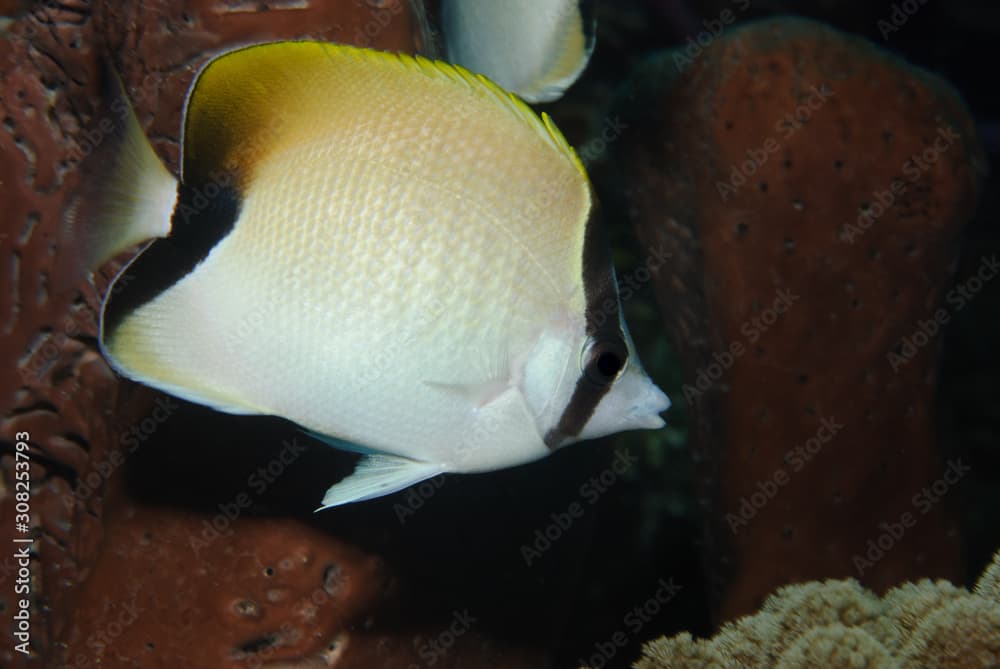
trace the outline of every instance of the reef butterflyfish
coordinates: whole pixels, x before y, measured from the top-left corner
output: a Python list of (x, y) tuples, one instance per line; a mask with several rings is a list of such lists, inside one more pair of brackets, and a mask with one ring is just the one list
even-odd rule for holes
[(530, 102), (548, 102), (559, 98), (584, 70), (594, 49), (595, 39), (594, 0), (441, 0), (441, 21), (448, 60), (489, 77), (499, 85)]
[(281, 416), (336, 446), (366, 453), (353, 474), (328, 489), (321, 508), (378, 497), (442, 473), (490, 471), (533, 461), (571, 443), (624, 430), (661, 427), (669, 401), (644, 372), (624, 322), (608, 246), (601, 240), (599, 208), (585, 169), (554, 123), (484, 77), (444, 62), (312, 41), (252, 45), (214, 58), (195, 76), (183, 115), (180, 180), (176, 180), (154, 153), (119, 84), (109, 104), (116, 126), (101, 145), (100, 174), (86, 185), (73, 222), (90, 244), (92, 268), (140, 240), (153, 240), (120, 271), (101, 307), (100, 347), (113, 368), (128, 378), (223, 412)]

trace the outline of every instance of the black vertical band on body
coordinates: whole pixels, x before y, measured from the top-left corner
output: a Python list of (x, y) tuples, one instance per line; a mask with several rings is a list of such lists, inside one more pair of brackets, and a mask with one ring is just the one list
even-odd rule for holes
[(209, 254), (214, 247), (232, 231), (239, 216), (243, 199), (230, 180), (229, 183), (209, 183), (197, 187), (179, 183), (176, 203), (171, 221), (171, 232), (168, 237), (155, 240), (121, 271), (109, 288), (103, 311), (102, 338), (108, 340), (126, 316), (163, 293), (193, 271)]

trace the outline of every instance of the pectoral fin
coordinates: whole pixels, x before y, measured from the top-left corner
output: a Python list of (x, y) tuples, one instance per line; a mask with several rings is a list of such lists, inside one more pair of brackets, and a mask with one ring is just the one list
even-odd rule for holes
[(390, 494), (443, 472), (441, 464), (421, 462), (397, 456), (384, 454), (373, 454), (365, 457), (360, 461), (354, 473), (328, 489), (317, 511), (354, 502), (363, 501)]
[(510, 379), (491, 379), (480, 383), (449, 383), (425, 381), (425, 385), (436, 390), (447, 393), (474, 407), (481, 407), (493, 401), (510, 387)]

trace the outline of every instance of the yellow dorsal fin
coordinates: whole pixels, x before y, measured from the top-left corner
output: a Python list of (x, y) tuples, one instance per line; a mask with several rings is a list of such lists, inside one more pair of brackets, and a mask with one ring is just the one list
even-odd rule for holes
[(575, 152), (548, 114), (544, 113), (540, 117), (521, 99), (515, 94), (507, 91), (484, 75), (473, 73), (462, 66), (441, 61), (430, 60), (420, 56), (411, 56), (403, 54), (392, 55), (379, 52), (372, 52), (380, 56), (398, 59), (406, 65), (415, 64), (431, 77), (446, 77), (456, 82), (463, 83), (483, 97), (491, 98), (517, 118), (543, 136), (555, 148), (565, 155), (587, 179), (586, 171)]
[(217, 179), (220, 173), (235, 176), (238, 185), (246, 182), (258, 161), (290, 137), (317, 131), (309, 127), (310, 111), (321, 114), (324, 105), (331, 108), (338, 104), (338, 85), (348, 78), (390, 72), (400, 75), (421, 73), (432, 79), (466, 87), (481, 99), (489, 100), (535, 131), (565, 157), (586, 180), (586, 172), (575, 152), (547, 115), (540, 117), (525, 103), (484, 76), (474, 74), (459, 66), (415, 56), (396, 54), (316, 41), (287, 41), (261, 44), (230, 51), (210, 61), (200, 72), (191, 88), (186, 107), (183, 143), (182, 180), (188, 183), (203, 183)]

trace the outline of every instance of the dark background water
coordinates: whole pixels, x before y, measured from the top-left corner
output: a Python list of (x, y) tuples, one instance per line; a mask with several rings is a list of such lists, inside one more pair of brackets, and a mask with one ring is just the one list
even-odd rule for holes
[[(984, 258), (1000, 250), (1000, 191), (995, 166), (1000, 155), (1000, 100), (993, 73), (1000, 30), (1000, 5), (988, 1), (948, 2), (690, 2), (663, 0), (600, 2), (598, 41), (593, 61), (581, 81), (550, 110), (576, 147), (600, 132), (606, 102), (621, 87), (624, 74), (655, 53), (719, 34), (720, 13), (728, 8), (737, 20), (721, 29), (722, 35), (743, 22), (784, 15), (812, 17), (859, 36), (948, 80), (959, 91), (976, 121), (990, 168), (982, 187), (980, 208), (965, 230), (957, 277), (969, 276)], [(630, 484), (611, 489), (603, 500), (575, 616), (566, 628), (571, 632), (562, 653), (563, 667), (599, 652), (593, 644), (628, 626), (625, 616), (649, 597), (658, 576), (673, 576), (686, 590), (639, 633), (709, 632), (710, 622), (700, 570), (700, 521), (689, 484), (690, 464), (685, 450), (687, 417), (676, 363), (658, 330), (652, 291), (648, 286), (625, 309), (645, 363), (675, 401), (668, 417), (671, 427), (658, 435), (625, 435), (616, 440), (620, 447), (635, 448), (644, 460)], [(965, 456), (975, 472), (959, 491), (968, 579), (979, 573), (1000, 545), (1000, 525), (995, 518), (1000, 506), (1000, 372), (1000, 284), (991, 283), (952, 320), (945, 333), (937, 406), (942, 451)], [(613, 216), (620, 274), (627, 274), (639, 256), (623, 216)], [(634, 642), (608, 662), (608, 666), (626, 666), (636, 651)]]
[[(512, 620), (527, 620), (538, 626), (538, 643), (555, 633), (560, 639), (557, 667), (575, 667), (580, 662), (623, 668), (637, 656), (641, 641), (686, 630), (701, 636), (712, 632), (708, 588), (703, 570), (702, 523), (692, 489), (686, 413), (678, 365), (664, 337), (650, 284), (626, 304), (627, 317), (647, 368), (674, 400), (665, 431), (637, 433), (571, 447), (540, 463), (490, 475), (449, 477), (444, 485), (417, 494), (407, 493), (317, 516), (313, 522), (390, 559), (403, 578), (421, 582), (419, 607), (446, 610), (460, 601), (477, 603), (494, 635), (514, 634)], [(990, 284), (948, 326), (937, 398), (943, 449), (968, 456), (976, 474), (960, 490), (968, 573), (971, 580), (1000, 544), (1000, 393), (996, 392), (1000, 374), (1000, 284)], [(817, 18), (864, 37), (949, 80), (961, 92), (977, 122), (991, 165), (1000, 155), (1000, 102), (995, 83), (996, 45), (1000, 35), (1000, 8), (985, 2), (928, 2), (896, 30), (882, 34), (897, 2), (755, 2), (736, 14), (738, 23), (788, 13)], [(235, 419), (188, 405), (154, 437), (172, 448), (146, 448), (129, 474), (135, 491), (147, 501), (177, 500), (177, 481), (185, 481), (188, 504), (204, 510), (240, 491), (257, 463), (270, 460), (272, 444), (298, 434), (291, 425), (271, 419)], [(545, 106), (575, 146), (582, 147), (602, 130), (608, 105), (632, 69), (652, 54), (717, 31), (719, 12), (734, 3), (669, 2), (665, 0), (623, 0), (598, 4), (598, 44), (589, 70), (562, 101)], [(297, 475), (278, 479), (258, 500), (255, 514), (308, 514), (337, 471), (349, 471), (350, 460), (315, 443), (293, 466)], [(966, 229), (958, 277), (972, 272), (982, 256), (999, 250), (997, 177), (991, 172), (984, 186), (980, 210)], [(620, 276), (630, 273), (641, 255), (621, 211), (608, 213)], [(191, 469), (192, 455), (176, 445), (201, 441), (206, 433), (224, 435), (215, 449), (197, 454), (198, 470)], [(617, 453), (636, 459), (636, 465), (609, 477)], [(664, 584), (672, 586), (667, 601), (649, 605)], [(603, 156), (593, 155), (591, 167), (599, 180)], [(439, 601), (428, 604), (427, 590), (439, 592)], [(616, 633), (628, 639), (624, 647), (613, 645)]]
[[(184, 402), (129, 461), (126, 475), (131, 496), (152, 506), (186, 506), (212, 517), (245, 490), (257, 470), (275, 460), (275, 444), (291, 441), (308, 446), (259, 493), (247, 515), (302, 519), (387, 560), (403, 586), (400, 619), (389, 623), (405, 629), (414, 615), (447, 618), (451, 610), (469, 606), (489, 637), (548, 646), (557, 638), (556, 666), (569, 668), (588, 661), (596, 666), (625, 667), (637, 656), (641, 641), (686, 630), (700, 636), (713, 632), (702, 519), (694, 490), (680, 365), (666, 340), (650, 282), (625, 304), (626, 315), (647, 369), (674, 400), (664, 431), (636, 433), (570, 447), (537, 464), (485, 475), (459, 476), (375, 501), (313, 516), (312, 512), (326, 487), (351, 468), (354, 459), (307, 438), (292, 425), (276, 419), (226, 416)], [(996, 91), (996, 48), (1000, 35), (1000, 7), (990, 2), (833, 2), (610, 0), (597, 3), (598, 45), (588, 71), (562, 101), (544, 106), (582, 154), (605, 127), (607, 109), (630, 73), (651, 55), (701, 39), (714, 40), (748, 21), (788, 14), (815, 18), (862, 37), (950, 81), (963, 96), (976, 123), (991, 167), (1000, 156), (1000, 97)], [(946, 327), (936, 408), (942, 451), (965, 456), (974, 471), (958, 491), (967, 585), (1000, 544), (1000, 393), (996, 392), (1000, 373), (1000, 282), (989, 283)], [(973, 273), (983, 256), (1000, 252), (1000, 190), (992, 168), (983, 182), (980, 208), (965, 229), (956, 277)], [(643, 255), (621, 207), (606, 210), (620, 276), (630, 275)], [(603, 154), (585, 154), (596, 182), (607, 180), (609, 167)], [(719, 27), (723, 9), (732, 10), (737, 22)], [(890, 30), (894, 13), (906, 19)]]

